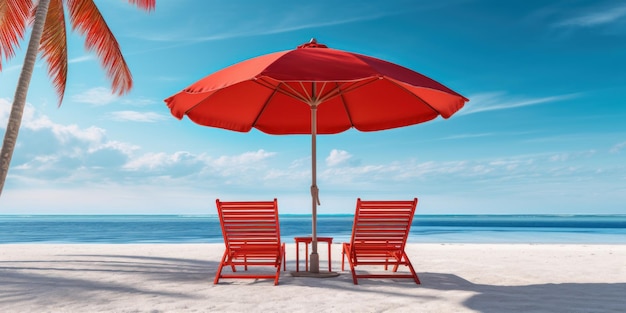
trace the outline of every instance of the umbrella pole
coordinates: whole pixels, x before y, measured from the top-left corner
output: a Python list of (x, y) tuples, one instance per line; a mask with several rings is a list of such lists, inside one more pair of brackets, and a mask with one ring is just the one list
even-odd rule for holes
[(319, 266), (319, 262), (317, 234), (317, 206), (320, 205), (319, 196), (319, 190), (316, 183), (316, 145), (317, 123), (316, 119), (318, 103), (313, 99), (309, 104), (311, 108), (311, 124), (312, 146), (312, 183), (311, 187), (312, 207), (312, 243), (311, 241), (312, 248), (309, 263), (309, 272), (291, 272), (291, 275), (297, 277), (306, 277), (327, 278), (339, 276), (338, 272), (325, 271), (320, 273)]
[(312, 205), (312, 251), (310, 257), (310, 269), (311, 273), (319, 273), (319, 257), (317, 249), (318, 248), (317, 241), (317, 206), (319, 203), (319, 190), (316, 183), (316, 145), (317, 121), (316, 123), (317, 108), (317, 104), (311, 104), (311, 124), (312, 146), (312, 183), (311, 187)]
[(320, 205), (318, 194), (319, 196), (319, 190), (316, 183), (316, 136), (317, 130), (316, 124), (317, 104), (314, 99), (310, 104), (311, 110), (311, 124), (312, 146), (312, 183), (311, 187), (312, 205), (312, 251), (310, 255), (309, 268), (310, 271), (306, 272), (291, 272), (291, 275), (297, 277), (306, 277), (327, 278), (339, 276), (339, 273), (327, 271), (320, 273), (319, 268), (319, 262), (317, 234), (317, 205)]

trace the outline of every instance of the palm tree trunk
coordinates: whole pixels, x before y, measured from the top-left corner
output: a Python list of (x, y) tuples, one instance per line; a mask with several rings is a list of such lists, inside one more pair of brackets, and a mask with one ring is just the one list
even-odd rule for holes
[(27, 94), (32, 75), (39, 50), (40, 42), (49, 6), (50, 0), (40, 0), (38, 5), (30, 39), (21, 73), (19, 79), (15, 94), (1, 151), (0, 152), (0, 196), (3, 189), (18, 136), (19, 131), (26, 102)]

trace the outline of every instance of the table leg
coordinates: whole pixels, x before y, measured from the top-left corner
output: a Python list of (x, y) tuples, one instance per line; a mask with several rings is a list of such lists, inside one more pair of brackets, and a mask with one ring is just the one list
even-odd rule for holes
[(309, 255), (308, 250), (308, 244), (309, 246), (308, 242), (306, 243), (305, 244), (305, 269), (308, 273), (308, 266), (309, 264), (308, 259)]
[(332, 272), (331, 265), (331, 244), (332, 243), (328, 242), (328, 258), (329, 272)]
[(300, 242), (296, 241), (296, 272), (299, 272), (299, 243)]

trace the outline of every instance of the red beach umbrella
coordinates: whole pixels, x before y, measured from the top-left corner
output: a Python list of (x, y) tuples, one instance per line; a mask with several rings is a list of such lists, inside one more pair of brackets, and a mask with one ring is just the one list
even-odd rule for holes
[(375, 131), (401, 127), (425, 122), (440, 116), (447, 119), (460, 109), (468, 99), (443, 85), (421, 74), (401, 66), (379, 59), (355, 53), (332, 49), (312, 39), (309, 43), (303, 44), (292, 50), (277, 52), (249, 59), (223, 69), (207, 76), (165, 100), (173, 116), (181, 120), (185, 115), (196, 124), (242, 132), (247, 132), (254, 128), (269, 134), (312, 134), (312, 250), (310, 262), (310, 273), (319, 273), (319, 261), (317, 253), (316, 215), (319, 202), (316, 180), (316, 134), (335, 134), (354, 128), (360, 131)]

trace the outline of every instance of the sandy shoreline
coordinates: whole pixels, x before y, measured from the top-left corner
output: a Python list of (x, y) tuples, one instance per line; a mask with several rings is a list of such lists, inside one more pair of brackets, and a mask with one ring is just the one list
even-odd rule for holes
[[(348, 271), (342, 272), (339, 277), (326, 279), (293, 277), (288, 272), (295, 269), (295, 244), (287, 244), (287, 272), (283, 272), (279, 286), (274, 286), (270, 280), (226, 280), (218, 285), (212, 283), (216, 268), (223, 251), (223, 244), (2, 244), (0, 248), (0, 312), (515, 312), (622, 312), (626, 306), (626, 245), (528, 244), (410, 244), (407, 251), (423, 284), (417, 286), (410, 280), (361, 280), (358, 286), (353, 285)], [(340, 271), (340, 244), (333, 244), (333, 270)], [(326, 263), (325, 247), (320, 246), (321, 269)]]

